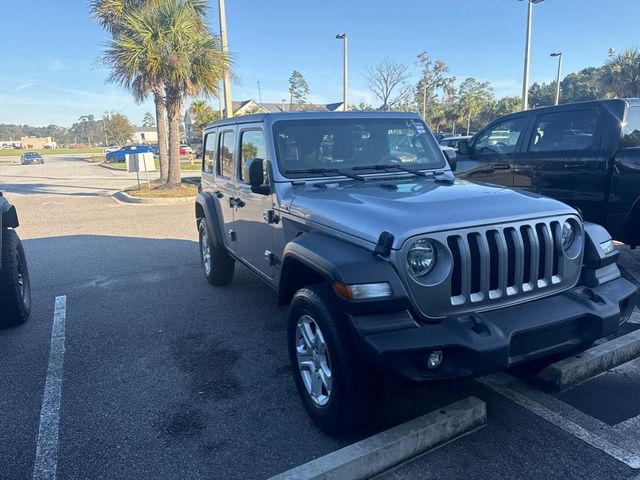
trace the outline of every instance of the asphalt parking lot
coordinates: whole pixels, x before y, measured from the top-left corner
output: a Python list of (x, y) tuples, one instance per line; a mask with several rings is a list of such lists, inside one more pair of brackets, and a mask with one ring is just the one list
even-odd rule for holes
[[(65, 298), (63, 361), (56, 462), (57, 478), (155, 478), (260, 479), (269, 477), (402, 422), (473, 394), (487, 403), (488, 425), (382, 475), (389, 479), (438, 478), (637, 478), (640, 459), (640, 362), (639, 358), (561, 393), (548, 392), (530, 384), (530, 368), (479, 379), (424, 385), (388, 378), (383, 411), (369, 430), (348, 437), (330, 438), (315, 428), (304, 412), (291, 377), (284, 338), (286, 309), (278, 307), (273, 292), (240, 266), (230, 286), (216, 289), (206, 282), (200, 269), (192, 205), (127, 205), (116, 202), (109, 195), (136, 182), (131, 174), (111, 171), (74, 157), (48, 157), (45, 165), (0, 165), (0, 189), (17, 207), (32, 280), (33, 308), (31, 320), (21, 327), (0, 331), (0, 477), (10, 479), (32, 478), (39, 447), (39, 438), (56, 298)], [(640, 252), (622, 248), (622, 266), (640, 282)], [(621, 333), (640, 328), (639, 311)]]

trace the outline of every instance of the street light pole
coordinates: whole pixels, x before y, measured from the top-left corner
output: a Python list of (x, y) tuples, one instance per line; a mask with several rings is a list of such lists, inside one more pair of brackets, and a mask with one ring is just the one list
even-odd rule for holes
[(343, 106), (345, 112), (348, 108), (348, 38), (346, 33), (341, 33), (336, 35), (336, 39), (343, 39)]
[[(224, 88), (224, 99), (226, 114), (227, 118), (233, 117), (233, 113), (231, 89), (231, 85), (230, 72), (228, 66), (224, 70), (223, 84)], [(226, 27), (226, 17), (224, 0), (218, 0), (219, 8), (220, 34), (222, 51), (228, 57), (228, 51)]]
[(550, 54), (551, 57), (558, 57), (558, 64), (556, 84), (555, 105), (559, 105), (560, 91), (560, 82), (562, 63), (562, 52), (555, 52)]
[(541, 3), (544, 0), (527, 0), (528, 5), (527, 26), (525, 48), (524, 73), (522, 96), (522, 110), (528, 110), (528, 95), (529, 73), (531, 42), (532, 9), (533, 4)]

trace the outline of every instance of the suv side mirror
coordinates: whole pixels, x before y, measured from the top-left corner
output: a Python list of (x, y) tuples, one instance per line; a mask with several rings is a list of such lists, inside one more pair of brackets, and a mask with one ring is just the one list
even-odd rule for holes
[(469, 143), (467, 139), (463, 140), (460, 140), (457, 145), (458, 151), (461, 155), (469, 155), (470, 149)]
[(271, 190), (269, 185), (264, 185), (265, 181), (264, 168), (264, 159), (256, 158), (251, 161), (249, 168), (249, 183), (251, 186), (251, 192), (264, 195), (270, 194)]
[(443, 150), (443, 154), (444, 153), (447, 160), (452, 171), (455, 171), (457, 167), (457, 156), (455, 152), (455, 151), (446, 149), (448, 150)]

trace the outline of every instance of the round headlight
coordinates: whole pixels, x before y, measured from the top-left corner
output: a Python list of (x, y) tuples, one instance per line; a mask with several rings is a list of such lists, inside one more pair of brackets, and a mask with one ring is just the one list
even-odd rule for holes
[(568, 250), (574, 242), (575, 236), (575, 230), (573, 226), (569, 221), (565, 221), (562, 227), (562, 244), (564, 250)]
[(432, 243), (429, 240), (423, 239), (415, 242), (413, 244), (410, 248), (407, 255), (407, 265), (410, 274), (417, 277), (423, 276), (430, 272), (436, 263), (436, 251)]

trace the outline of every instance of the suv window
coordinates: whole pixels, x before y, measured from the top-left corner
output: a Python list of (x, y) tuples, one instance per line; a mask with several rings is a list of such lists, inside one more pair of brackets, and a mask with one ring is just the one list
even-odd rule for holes
[(215, 160), (215, 156), (216, 134), (214, 132), (207, 134), (205, 140), (205, 144), (203, 161), (202, 168), (205, 173), (213, 174)]
[[(241, 153), (239, 173), (239, 180), (245, 183), (249, 184), (249, 168), (252, 160), (258, 158), (266, 160), (266, 149), (264, 135), (262, 130), (248, 130), (241, 133)], [(267, 178), (266, 171), (266, 162), (263, 162), (265, 173), (265, 179)]]
[(640, 147), (640, 107), (632, 107), (627, 110), (626, 118), (623, 127), (623, 131), (622, 146), (627, 148), (630, 147)]
[(532, 152), (562, 151), (587, 149), (592, 146), (597, 123), (597, 110), (575, 110), (557, 112), (539, 115), (534, 128), (534, 132), (529, 149)]
[(223, 177), (232, 177), (235, 146), (235, 133), (232, 131), (225, 131), (220, 134), (219, 141), (217, 169), (217, 174)]
[(479, 135), (473, 146), (476, 155), (504, 154), (513, 153), (520, 137), (527, 124), (527, 117), (523, 116), (499, 122), (483, 132)]

